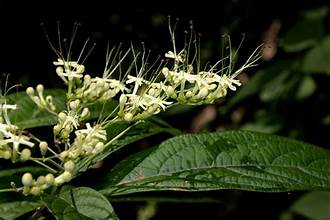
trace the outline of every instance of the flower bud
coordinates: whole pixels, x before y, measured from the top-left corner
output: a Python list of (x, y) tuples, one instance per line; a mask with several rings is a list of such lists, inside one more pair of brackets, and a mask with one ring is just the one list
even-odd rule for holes
[(65, 121), (67, 116), (64, 112), (60, 112), (58, 115), (58, 117), (61, 121)]
[(104, 144), (102, 142), (98, 142), (95, 147), (94, 149), (94, 153), (97, 153), (95, 154), (102, 152), (104, 149)]
[(66, 171), (62, 174), (63, 181), (65, 182), (69, 182), (72, 178), (72, 174), (70, 172)]
[(45, 184), (45, 177), (43, 176), (39, 176), (37, 179), (36, 184), (40, 186), (44, 184)]
[(167, 86), (165, 91), (167, 95), (171, 97), (175, 92), (174, 88), (171, 86)]
[(129, 112), (124, 115), (124, 120), (129, 122), (132, 121), (133, 117), (133, 114)]
[(50, 173), (46, 175), (45, 178), (45, 183), (49, 185), (52, 185), (54, 183), (54, 179), (55, 179), (53, 174)]
[(202, 87), (197, 95), (197, 98), (201, 99), (205, 98), (208, 94), (209, 93), (207, 88), (205, 87), (203, 87), (203, 89)]
[(31, 155), (31, 153), (30, 149), (25, 148), (25, 149), (22, 150), (20, 157), (22, 161), (26, 161), (30, 159)]
[(88, 108), (84, 108), (82, 112), (80, 117), (82, 118), (80, 119), (84, 119), (88, 117), (90, 113)]
[(165, 77), (167, 77), (168, 73), (169, 73), (169, 69), (167, 67), (163, 67), (165, 68), (162, 68), (162, 72)]
[(61, 126), (60, 125), (56, 125), (53, 127), (53, 131), (55, 135), (58, 135), (59, 134), (61, 130)]
[(42, 93), (43, 93), (44, 89), (44, 86), (42, 84), (38, 84), (40, 85), (37, 85), (36, 89), (39, 94)]
[(12, 154), (11, 155), (11, 151), (7, 150), (3, 152), (2, 153), (2, 157), (3, 159), (7, 159), (7, 160), (11, 158)]
[(26, 186), (32, 186), (33, 182), (33, 178), (31, 173), (25, 173), (22, 177), (22, 178), (21, 180), (23, 185)]
[(45, 155), (48, 149), (48, 143), (44, 141), (40, 142), (39, 145), (40, 151), (43, 156)]
[(40, 194), (41, 193), (41, 189), (39, 187), (35, 186), (31, 188), (30, 193), (30, 194), (35, 195), (35, 196)]
[(74, 110), (78, 108), (80, 103), (80, 100), (78, 99), (75, 100), (70, 102), (69, 105), (72, 110)]
[(34, 90), (33, 87), (29, 87), (26, 89), (26, 93), (30, 96), (32, 96), (34, 94)]
[(75, 163), (71, 160), (67, 161), (64, 165), (64, 169), (69, 172), (73, 171), (75, 167)]
[(64, 158), (68, 157), (68, 151), (64, 151), (60, 153), (60, 157), (63, 159), (66, 159)]

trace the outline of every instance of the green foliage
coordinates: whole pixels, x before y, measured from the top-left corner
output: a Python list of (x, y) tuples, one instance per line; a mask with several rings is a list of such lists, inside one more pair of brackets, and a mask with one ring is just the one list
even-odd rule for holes
[(90, 188), (86, 187), (80, 187), (64, 191), (59, 196), (55, 198), (49, 197), (45, 199), (47, 206), (52, 212), (59, 220), (83, 219), (112, 220), (118, 219), (111, 205), (107, 199), (103, 195), (96, 191)]
[[(11, 122), (23, 129), (44, 126), (54, 125), (57, 121), (57, 117), (49, 113), (38, 108), (29, 96), (24, 92), (17, 92), (19, 93), (14, 93), (10, 95), (6, 96), (8, 103), (15, 103), (20, 111), (10, 111), (8, 115), (10, 116)], [(45, 91), (45, 95), (50, 95), (54, 96), (53, 101), (57, 109), (61, 110), (65, 109), (65, 101), (66, 91), (59, 89), (51, 89)]]
[(313, 192), (309, 192), (299, 198), (293, 204), (287, 212), (283, 213), (283, 216), (286, 216), (288, 220), (289, 219), (294, 219), (294, 215), (298, 215), (303, 216), (306, 218), (316, 220), (321, 220), (330, 219), (330, 192), (325, 192), (315, 191)]
[(4, 203), (0, 203), (0, 218), (2, 218), (6, 220), (13, 220), (20, 216), (37, 208), (41, 206), (41, 203), (39, 202), (33, 201), (29, 201), (25, 200), (27, 201), (19, 201)]
[(330, 190), (330, 174), (326, 169), (330, 164), (330, 152), (326, 150), (304, 143), (276, 136), (243, 131), (217, 133), (195, 134), (179, 136), (166, 141), (157, 148), (147, 150), (129, 158), (118, 165), (102, 182), (103, 188), (101, 192), (108, 195), (117, 195), (145, 191), (166, 190), (189, 191), (198, 191), (228, 189), (238, 189), (269, 192), (300, 190)]

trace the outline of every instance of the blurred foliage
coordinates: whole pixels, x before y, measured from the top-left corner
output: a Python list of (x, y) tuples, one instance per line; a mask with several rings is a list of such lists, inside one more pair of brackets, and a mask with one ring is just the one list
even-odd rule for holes
[(330, 110), (328, 105), (329, 101), (328, 86), (330, 79), (329, 75), (330, 71), (330, 36), (326, 29), (326, 19), (329, 15), (328, 6), (305, 11), (291, 28), (277, 36), (272, 36), (278, 39), (278, 48), (268, 48), (267, 41), (265, 45), (265, 50), (278, 50), (275, 56), (269, 61), (263, 62), (257, 72), (251, 76), (242, 88), (230, 99), (225, 107), (219, 109), (222, 114), (232, 114), (239, 108), (244, 108), (244, 114), (240, 122), (237, 126), (243, 129), (280, 134), (294, 138), (296, 138), (326, 147), (327, 143), (327, 134), (330, 130), (328, 125)]

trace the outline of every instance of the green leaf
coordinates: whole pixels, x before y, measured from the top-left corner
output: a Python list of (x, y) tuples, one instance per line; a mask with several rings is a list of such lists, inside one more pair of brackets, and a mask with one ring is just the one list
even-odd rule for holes
[(68, 202), (61, 198), (49, 196), (50, 197), (44, 198), (44, 202), (46, 205), (49, 211), (59, 220), (83, 220), (88, 219), (81, 215), (80, 215), (78, 211), (73, 207)]
[[(151, 136), (162, 133), (168, 133), (172, 135), (176, 135), (180, 133), (180, 131), (174, 128), (168, 127), (163, 127), (163, 124), (159, 125), (159, 123), (150, 122), (149, 120), (145, 122), (141, 123), (134, 126), (121, 138), (120, 138), (105, 150), (101, 153), (97, 155), (91, 160), (89, 157), (84, 160), (80, 161), (77, 165), (78, 169), (80, 172), (84, 171), (90, 167), (90, 165), (95, 163), (105, 158), (111, 154), (115, 152), (128, 145)], [(125, 122), (119, 122), (110, 126), (107, 131), (107, 135), (109, 140), (113, 139), (126, 129), (128, 129), (130, 125)]]
[(307, 76), (303, 78), (296, 93), (296, 98), (298, 99), (302, 99), (310, 96), (314, 93), (317, 88), (317, 86), (313, 78), (308, 76)]
[[(17, 110), (13, 110), (8, 113), (9, 117), (12, 123), (23, 129), (27, 128), (31, 128), (56, 124), (57, 120), (56, 116), (53, 115), (45, 111), (38, 108), (37, 106), (25, 92), (20, 92), (5, 96), (8, 102), (17, 105)], [(50, 89), (44, 91), (45, 98), (48, 95), (50, 95), (53, 97), (53, 101), (58, 110), (61, 110), (65, 109), (65, 97), (66, 91), (59, 89)]]
[(37, 201), (17, 201), (13, 202), (5, 203), (0, 203), (0, 218), (2, 218), (6, 220), (10, 220), (15, 219), (20, 216), (24, 214), (34, 210), (42, 205), (42, 203)]
[(319, 192), (315, 191), (317, 192), (310, 192), (306, 194), (300, 198), (294, 203), (290, 209), (292, 211), (295, 213), (302, 215), (308, 218), (308, 219), (321, 220), (330, 219), (330, 192)]
[(90, 188), (86, 187), (75, 188), (61, 193), (60, 197), (77, 210), (79, 214), (80, 214), (89, 218), (98, 220), (101, 219), (107, 220), (118, 219), (109, 201), (100, 193)]
[(325, 8), (320, 8), (316, 10), (308, 12), (307, 14), (300, 19), (298, 23), (293, 26), (283, 37), (280, 42), (280, 46), (287, 52), (297, 52), (312, 46), (316, 44), (324, 32), (324, 26), (323, 22), (328, 10), (324, 7)]
[(329, 63), (330, 57), (330, 35), (327, 35), (327, 37), (323, 38), (315, 47), (308, 52), (304, 58), (303, 64), (302, 68), (304, 72), (309, 73), (321, 73), (330, 74), (330, 61)]
[[(16, 104), (18, 109), (10, 111), (8, 115), (12, 123), (16, 125), (22, 129), (53, 125), (57, 123), (57, 117), (54, 115), (44, 110), (39, 109), (37, 106), (25, 92), (19, 92), (6, 96), (7, 102), (12, 104)], [(117, 106), (119, 102), (112, 100), (103, 104), (98, 103), (88, 106), (90, 113), (88, 120), (95, 119), (101, 117), (105, 117), (111, 114)], [(66, 109), (66, 91), (59, 89), (49, 89), (44, 91), (45, 98), (48, 94), (53, 97), (53, 101), (56, 107), (58, 112)]]
[(230, 131), (219, 133), (189, 134), (172, 138), (162, 143), (159, 147), (139, 153), (123, 161), (113, 170), (106, 177), (103, 181), (103, 188), (100, 192), (107, 195), (116, 195), (147, 191), (171, 190), (184, 191), (198, 191), (228, 189), (236, 189), (256, 191), (273, 192), (300, 190), (330, 190), (330, 151), (312, 145), (282, 137), (259, 133), (244, 131)]

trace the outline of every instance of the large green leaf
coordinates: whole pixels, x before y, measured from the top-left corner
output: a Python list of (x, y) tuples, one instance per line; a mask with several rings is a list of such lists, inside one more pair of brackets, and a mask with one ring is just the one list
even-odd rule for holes
[(33, 201), (17, 201), (13, 202), (5, 203), (0, 203), (0, 219), (10, 220), (15, 219), (20, 216), (24, 214), (34, 210), (42, 205), (41, 202)]
[(299, 190), (330, 190), (330, 151), (312, 145), (278, 136), (245, 131), (230, 131), (219, 133), (189, 134), (172, 138), (162, 143), (159, 147), (139, 153), (122, 162), (102, 180), (101, 192), (108, 195), (114, 195), (125, 194), (143, 191), (166, 190), (199, 191), (225, 189), (236, 189), (258, 191), (273, 192)]
[(62, 198), (58, 197), (49, 196), (49, 197), (43, 199), (44, 202), (50, 212), (59, 220), (84, 220), (88, 219), (86, 217), (81, 215), (73, 206)]
[[(17, 110), (13, 110), (8, 113), (12, 123), (23, 129), (26, 128), (30, 128), (44, 126), (52, 125), (57, 122), (56, 116), (53, 115), (45, 111), (38, 108), (37, 106), (25, 92), (14, 93), (6, 96), (7, 101), (12, 104), (17, 104)], [(44, 91), (45, 96), (50, 95), (53, 97), (53, 101), (58, 110), (62, 110), (65, 109), (65, 97), (66, 91), (59, 89), (50, 89)]]
[(100, 193), (90, 188), (86, 187), (81, 187), (77, 188), (74, 188), (66, 191), (60, 194), (60, 198), (66, 201), (72, 207), (77, 210), (78, 213), (89, 218), (98, 220), (101, 219), (107, 220), (118, 219), (109, 201)]

